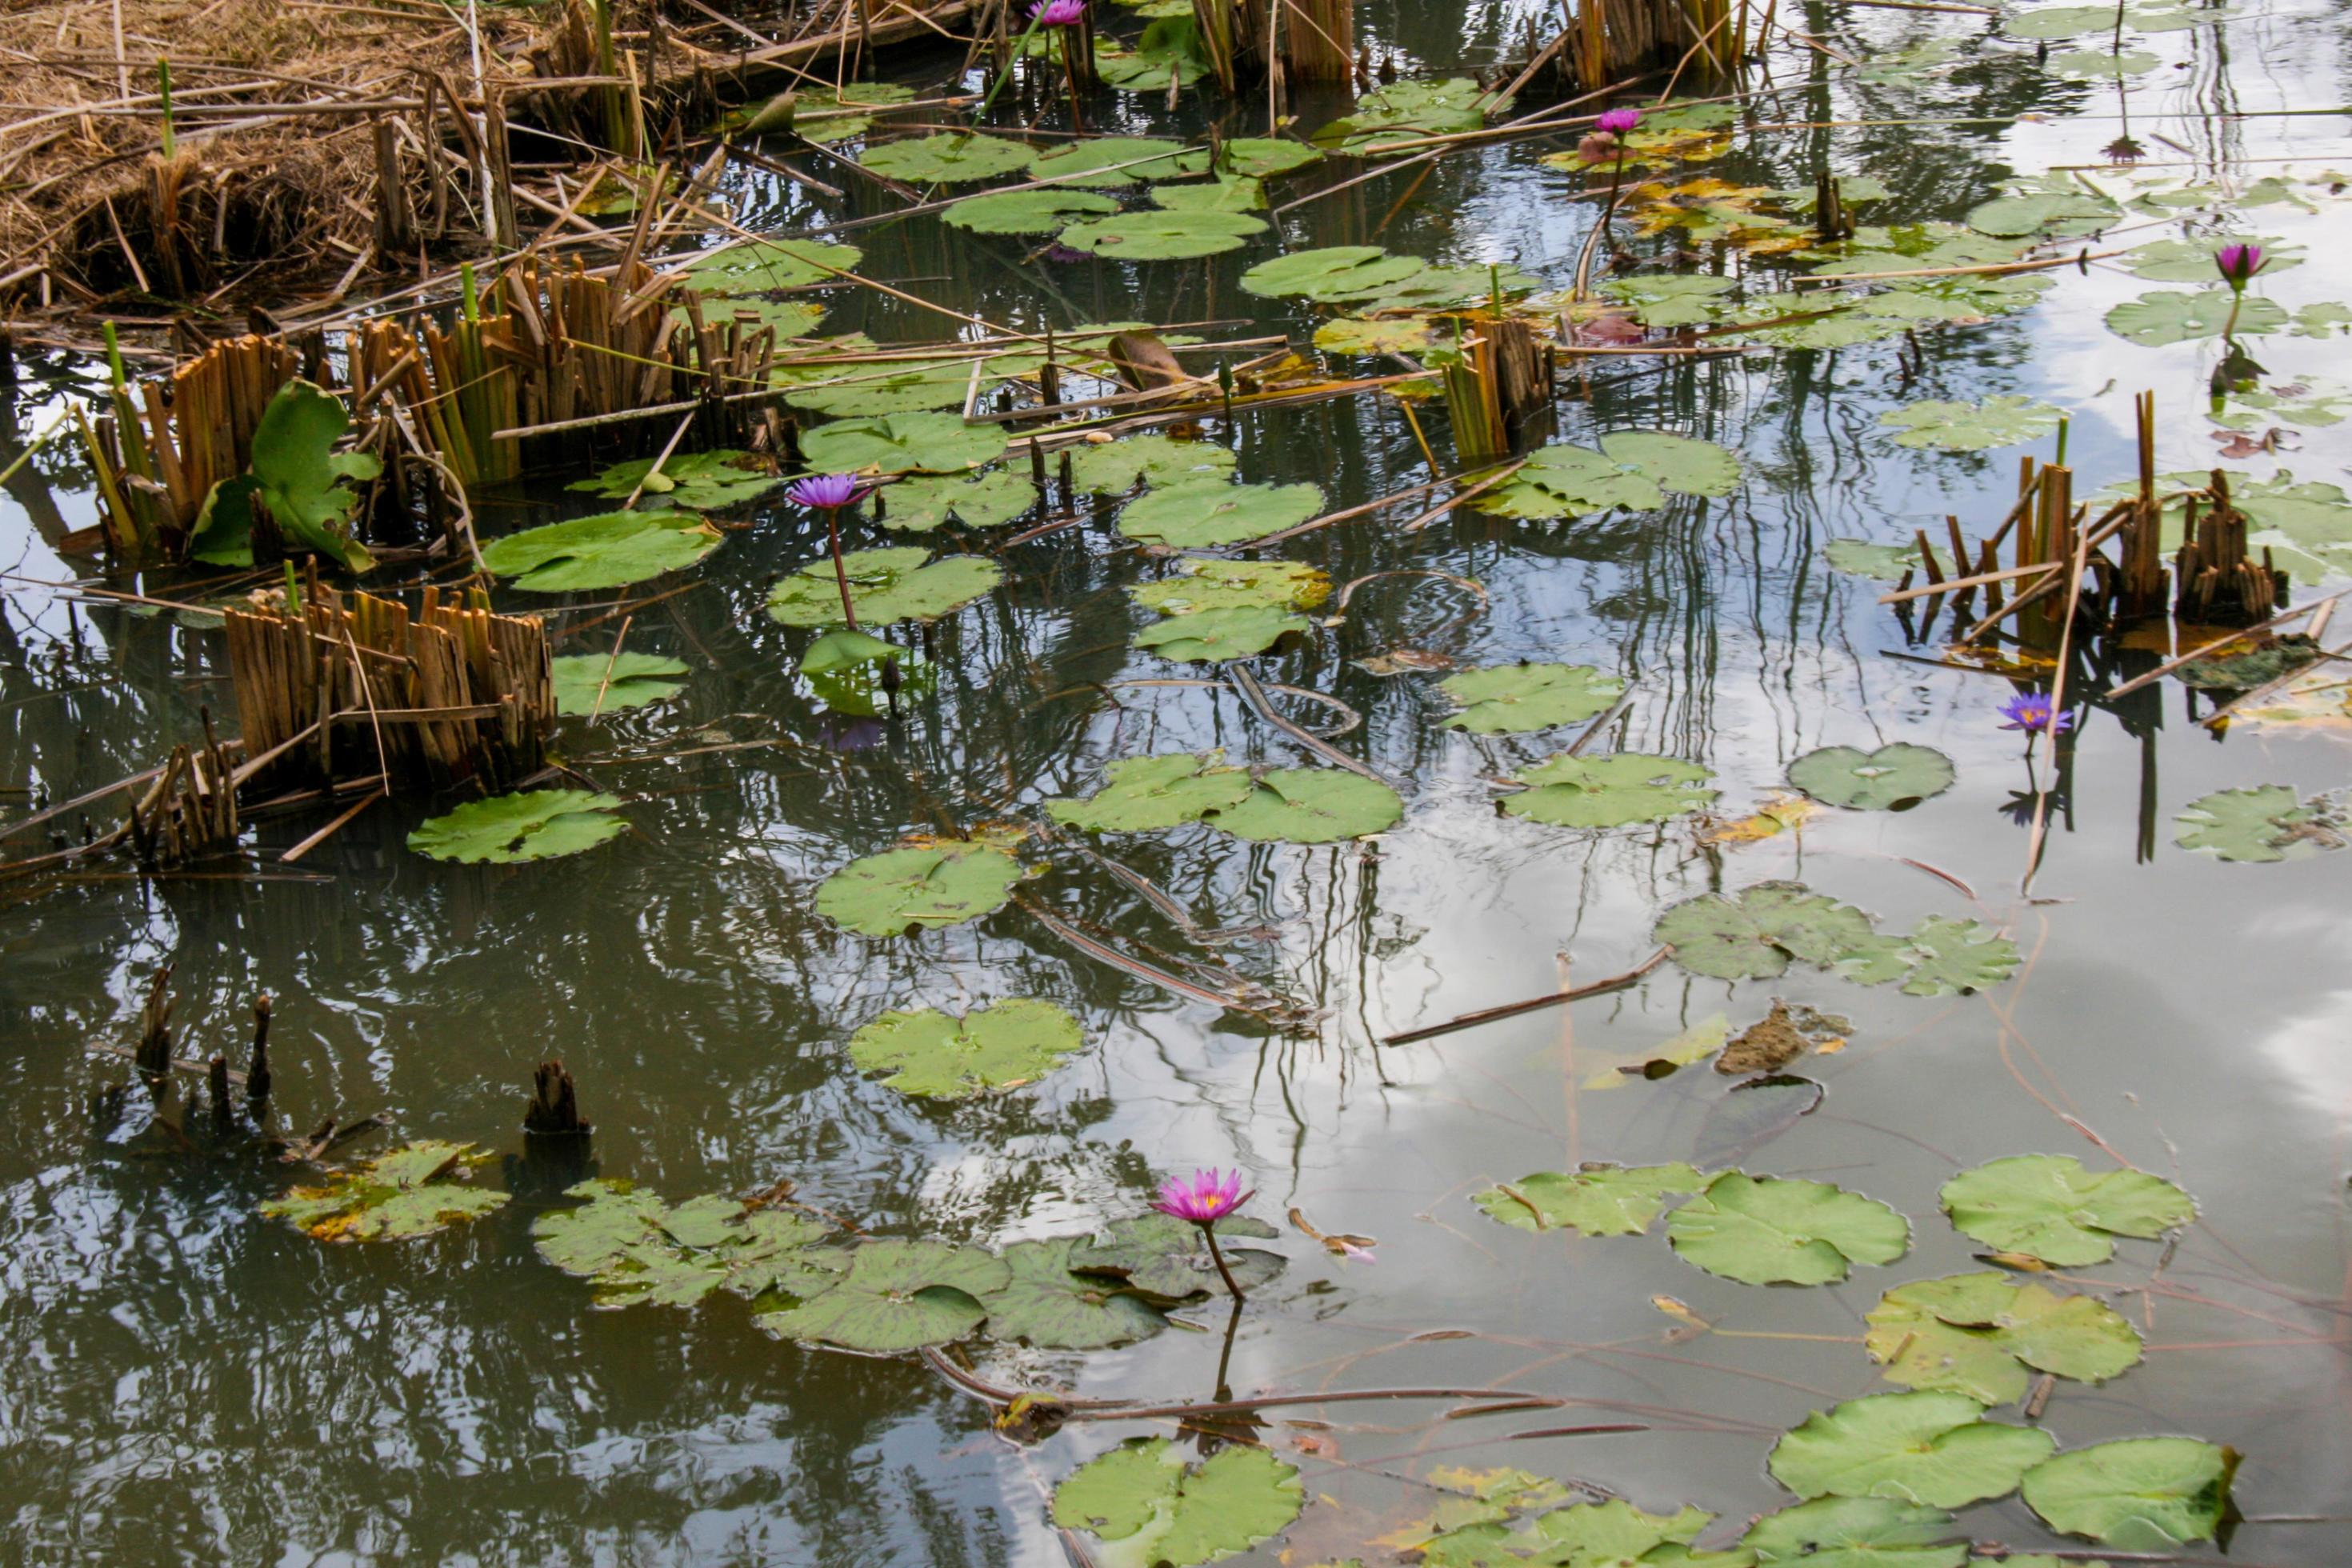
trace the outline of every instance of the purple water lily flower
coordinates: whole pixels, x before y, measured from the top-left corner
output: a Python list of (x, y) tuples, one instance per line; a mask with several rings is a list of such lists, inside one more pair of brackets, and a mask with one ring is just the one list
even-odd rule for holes
[(1228, 1174), (1213, 1168), (1196, 1171), (1189, 1185), (1181, 1177), (1171, 1176), (1163, 1180), (1159, 1199), (1150, 1205), (1155, 1211), (1206, 1227), (1234, 1213), (1253, 1194), (1241, 1188), (1242, 1173), (1237, 1168)]
[(2263, 253), (2258, 244), (2240, 243), (2223, 247), (2215, 254), (2215, 263), (2220, 275), (2233, 291), (2241, 291), (2264, 264)]
[(1607, 110), (1599, 115), (1595, 122), (1596, 131), (1612, 135), (1621, 135), (1630, 132), (1638, 126), (1643, 117), (1639, 108), (1625, 107)]
[(1078, 24), (1086, 15), (1086, 0), (1040, 0), (1039, 4), (1032, 5), (1030, 14), (1035, 26), (1042, 27), (1066, 26)]
[(1999, 727), (2005, 730), (2061, 734), (2072, 728), (2074, 720), (2070, 713), (2055, 710), (2049, 696), (2042, 693), (2022, 693), (2013, 697), (2000, 709), (2005, 720)]
[(787, 498), (795, 504), (814, 509), (829, 510), (852, 505), (863, 496), (866, 488), (856, 476), (847, 474), (810, 475), (794, 482), (787, 491)]

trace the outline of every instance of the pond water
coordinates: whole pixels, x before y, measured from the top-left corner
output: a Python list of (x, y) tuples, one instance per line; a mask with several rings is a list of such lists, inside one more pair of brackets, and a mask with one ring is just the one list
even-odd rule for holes
[[(1286, 1266), (1230, 1321), (1220, 1296), (1140, 1343), (1083, 1353), (996, 1342), (962, 1348), (994, 1384), (1160, 1404), (1328, 1390), (1515, 1389), (1558, 1404), (1449, 1419), (1464, 1397), (1267, 1409), (1255, 1436), (1300, 1474), (1304, 1512), (1241, 1560), (1391, 1563), (1443, 1494), (1446, 1467), (1505, 1467), (1717, 1517), (1705, 1547), (1736, 1542), (1746, 1521), (1794, 1502), (1764, 1466), (1775, 1436), (1824, 1409), (1895, 1386), (1864, 1352), (1864, 1315), (1887, 1289), (1984, 1267), (1937, 1206), (1956, 1173), (2010, 1154), (2077, 1157), (2094, 1172), (2123, 1162), (2179, 1184), (2199, 1206), (2175, 1238), (2065, 1271), (2144, 1339), (2139, 1363), (2039, 1392), (2036, 1420), (2068, 1451), (2110, 1439), (2179, 1435), (2241, 1453), (2230, 1559), (2248, 1565), (2334, 1564), (2352, 1554), (2352, 1249), (2347, 1249), (2347, 1111), (2352, 1111), (2343, 855), (2225, 862), (2177, 844), (2174, 819), (2193, 799), (2258, 784), (2340, 786), (2347, 728), (2196, 721), (2212, 705), (2167, 679), (2110, 704), (2098, 697), (2170, 648), (2163, 624), (2084, 657), (2038, 871), (2020, 890), (2048, 760), (1998, 725), (2020, 686), (1909, 639), (1830, 542), (1984, 537), (2015, 496), (2015, 460), (2053, 436), (1972, 452), (1898, 446), (1882, 414), (1920, 400), (2021, 395), (2068, 415), (2079, 495), (2134, 476), (2133, 396), (2152, 390), (2161, 471), (2217, 462), (2210, 334), (2156, 347), (2118, 333), (2106, 313), (2165, 285), (2122, 257), (2052, 273), (2024, 310), (1838, 347), (1604, 357), (1566, 366), (1562, 439), (1658, 428), (1738, 455), (1729, 493), (1529, 521), (1468, 508), (1406, 531), (1427, 500), (1302, 534), (1268, 553), (1360, 583), (1343, 614), (1247, 666), (1361, 721), (1330, 742), (1399, 786), (1402, 819), (1339, 844), (1250, 843), (1202, 825), (1093, 841), (1185, 920), (1069, 842), (1032, 841), (1019, 901), (969, 924), (877, 940), (812, 907), (825, 878), (908, 834), (1033, 822), (1123, 757), (1221, 747), (1231, 761), (1315, 764), (1203, 663), (1175, 663), (1131, 645), (1150, 617), (1123, 590), (1169, 574), (1117, 529), (1108, 502), (1076, 525), (1003, 549), (1004, 585), (944, 621), (894, 721), (830, 717), (793, 671), (810, 638), (763, 612), (780, 574), (817, 558), (822, 526), (780, 499), (736, 513), (690, 591), (635, 605), (626, 644), (690, 672), (674, 700), (565, 722), (565, 758), (621, 797), (630, 831), (583, 856), (520, 866), (453, 865), (408, 851), (425, 802), (378, 806), (293, 866), (276, 858), (320, 818), (272, 821), (245, 868), (142, 881), (124, 865), (12, 889), (0, 913), (0, 1560), (30, 1563), (1049, 1563), (1127, 1559), (1055, 1528), (1049, 1495), (1082, 1462), (1174, 1419), (1077, 1421), (1023, 1444), (995, 1431), (988, 1405), (909, 1355), (868, 1357), (772, 1338), (720, 1291), (695, 1307), (600, 1309), (538, 1255), (533, 1219), (572, 1202), (520, 1155), (531, 1067), (567, 1062), (593, 1123), (593, 1166), (676, 1199), (794, 1184), (796, 1199), (878, 1235), (1001, 1247), (1141, 1213), (1159, 1178), (1238, 1165)], [(1860, 209), (1871, 225), (1960, 221), (2020, 182), (2079, 165), (2122, 201), (2194, 181), (2212, 188), (2181, 208), (2134, 206), (2066, 246), (2095, 253), (2225, 229), (2300, 247), (2252, 290), (2291, 312), (2341, 294), (2352, 236), (2329, 159), (2347, 158), (2341, 12), (2249, 2), (2139, 19), (2126, 45), (2157, 58), (2120, 80), (2074, 79), (1987, 17), (1937, 11), (1788, 6), (1731, 148), (1666, 174), (1808, 190), (1817, 169), (1886, 193)], [(1126, 266), (963, 233), (932, 216), (866, 227), (862, 273), (956, 311), (1024, 331), (1126, 319), (1303, 344), (1326, 311), (1242, 291), (1240, 275), (1277, 251), (1377, 243), (1434, 262), (1516, 266), (1570, 284), (1597, 209), (1591, 176), (1541, 162), (1573, 133), (1460, 152), (1300, 203), (1274, 234), (1208, 260)], [(61, 445), (15, 476), (1, 501), (0, 806), (64, 799), (148, 765), (228, 706), (218, 633), (121, 608), (69, 605), (52, 545), (96, 515), (88, 474)], [(252, 996), (274, 997), (278, 1118), (377, 1115), (500, 1156), (476, 1181), (516, 1195), (500, 1210), (404, 1243), (324, 1245), (256, 1212), (296, 1178), (263, 1152), (206, 1155), (144, 1131), (143, 1100), (107, 1107), (151, 974), (174, 963), (182, 1053), (241, 1055)], [(1742, 1170), (1832, 1184), (1892, 1206), (1911, 1226), (1901, 1259), (1813, 1287), (1745, 1284), (1677, 1256), (1664, 1223), (1621, 1237), (1498, 1225), (1471, 1200), (1581, 1161)], [(1915, 995), (1801, 963), (1737, 983), (1661, 963), (1634, 984), (1568, 1006), (1384, 1047), (1383, 1037), (1641, 964), (1669, 907), (1776, 879), (1803, 881), (1890, 931), (1972, 918), (2014, 942), (2011, 977), (1958, 994)], [(1582, 728), (1475, 736), (1444, 725), (1437, 670), (1375, 674), (1362, 661), (1418, 649), (1457, 668), (1536, 660), (1622, 676), (1631, 697), (1595, 750), (1671, 756), (1710, 770), (1713, 811), (1600, 832), (1497, 812), (1498, 784), (1565, 747)], [(1038, 1082), (974, 1102), (909, 1099), (858, 1073), (851, 1034), (887, 1009), (1040, 997), (1076, 1016), (1085, 1049)], [(1327, 511), (1433, 478), (1407, 406), (1452, 468), (1444, 405), (1371, 393), (1211, 420), (1245, 481), (1313, 482)], [(1932, 747), (1957, 782), (1913, 809), (1821, 811), (1751, 841), (1721, 833), (1823, 745)], [(1654, 1080), (1619, 1072), (1718, 1014), (1737, 1031), (1777, 998), (1841, 1016), (1843, 1046), (1745, 1090), (1702, 1063)], [(1366, 3), (1359, 18), (1377, 58), (1415, 77), (1487, 68), (1541, 8)], [(1183, 995), (1075, 947), (1030, 911), (1214, 987), (1242, 976), (1316, 1013), (1295, 1031)], [(1961, 1510), (1954, 1540), (2116, 1561), (2201, 1560), (2211, 1545), (2105, 1551), (2047, 1529), (2015, 1495)], [(756, 229), (811, 230), (899, 204), (860, 178), (841, 199), (751, 183), (738, 218)], [(2343, 426), (2288, 425), (2233, 470), (2342, 481)], [(2343, 359), (2326, 312), (2252, 341), (2264, 386), (2326, 374)], [(875, 292), (831, 290), (825, 331), (936, 342), (942, 318)], [(26, 362), (2, 463), (90, 367)], [(1204, 107), (1106, 97), (1090, 127), (1192, 135)], [(555, 476), (483, 509), (485, 532), (588, 505)], [(1697, 270), (1766, 279), (1811, 263), (1692, 240)], [(1618, 220), (1632, 275), (1672, 267), (1676, 237)], [(1275, 202), (1339, 185), (1366, 165), (1340, 158), (1272, 184)], [(1328, 1252), (1285, 1220), (1372, 1238), (1374, 1263)], [(618, 623), (584, 610), (559, 653), (604, 653)], [(1348, 107), (1344, 94), (1300, 95), (1308, 131)], [(1217, 107), (1231, 133), (1264, 132), (1263, 105)], [(954, 57), (900, 62), (929, 89)], [(861, 515), (851, 545), (904, 542)], [(2111, 142), (2136, 139), (2145, 158), (2111, 166)]]

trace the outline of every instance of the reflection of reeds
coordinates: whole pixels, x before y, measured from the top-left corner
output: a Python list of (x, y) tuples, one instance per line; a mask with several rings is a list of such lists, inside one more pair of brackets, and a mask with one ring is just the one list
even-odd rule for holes
[(1727, 77), (1748, 50), (1749, 17), (1747, 0), (1586, 0), (1570, 23), (1568, 52), (1580, 90), (1597, 91), (1654, 69), (1673, 69), (1679, 76), (1694, 69), (1717, 81)]
[(1286, 0), (1286, 70), (1293, 79), (1309, 82), (1346, 82), (1353, 74), (1355, 49), (1354, 0)]

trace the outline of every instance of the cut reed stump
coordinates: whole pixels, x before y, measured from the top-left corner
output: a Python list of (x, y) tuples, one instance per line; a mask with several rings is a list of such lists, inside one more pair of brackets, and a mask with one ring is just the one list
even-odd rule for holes
[(2224, 626), (2248, 625), (2266, 617), (2284, 602), (2284, 579), (2272, 566), (2267, 549), (2259, 563), (2247, 554), (2248, 519), (2231, 502), (2227, 475), (2219, 468), (2212, 470), (2205, 496), (2211, 503), (2201, 518), (2198, 514), (2199, 497), (2191, 496), (2187, 502), (2186, 537), (2175, 562), (2179, 618), (2193, 624)]
[[(443, 602), (439, 589), (427, 587), (415, 619), (404, 604), (355, 593), (346, 601), (313, 579), (291, 606), (278, 589), (254, 595), (247, 608), (226, 612), (230, 673), (247, 756), (258, 757), (284, 744), (270, 782), (305, 787), (380, 776), (383, 789), (440, 791), (466, 782), (499, 794), (541, 769), (555, 711), (546, 637), (539, 617), (493, 614), (480, 590), (469, 591), (463, 605)], [(315, 727), (305, 744), (289, 744)]]
[(592, 1131), (592, 1124), (579, 1114), (574, 1081), (559, 1058), (540, 1062), (533, 1074), (533, 1095), (524, 1116), (525, 1133), (535, 1136), (584, 1137)]
[(138, 865), (147, 872), (172, 868), (235, 849), (240, 828), (236, 773), (226, 750), (214, 734), (208, 710), (204, 715), (207, 741), (201, 749), (184, 743), (174, 748), (156, 780), (144, 791), (133, 791), (128, 797), (125, 835)]

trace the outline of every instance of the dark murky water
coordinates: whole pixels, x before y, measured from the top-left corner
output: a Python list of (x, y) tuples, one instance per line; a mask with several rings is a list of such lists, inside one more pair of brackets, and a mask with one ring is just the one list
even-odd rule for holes
[[(2069, 409), (2079, 486), (2126, 478), (2132, 395), (2161, 400), (2162, 468), (2213, 460), (2200, 414), (2211, 340), (2152, 350), (2101, 325), (2107, 307), (2149, 287), (2118, 270), (2070, 271), (2033, 310), (1926, 333), (1917, 377), (1899, 384), (1898, 341), (1748, 359), (1597, 361), (1560, 435), (1656, 426), (1719, 441), (1748, 476), (1723, 500), (1674, 500), (1664, 510), (1527, 524), (1465, 513), (1415, 534), (1354, 522), (1283, 549), (1341, 582), (1401, 567), (1476, 578), (1488, 605), (1436, 577), (1389, 577), (1265, 677), (1352, 705), (1362, 727), (1338, 742), (1406, 784), (1399, 828), (1362, 846), (1247, 846), (1202, 829), (1119, 837), (1108, 847), (1208, 926), (1266, 926), (1220, 952), (1243, 973), (1328, 1010), (1320, 1034), (1274, 1037), (1083, 957), (1014, 908), (953, 931), (876, 942), (811, 911), (815, 885), (846, 860), (940, 822), (976, 823), (1090, 786), (1108, 760), (1223, 745), (1234, 758), (1298, 763), (1228, 691), (1121, 679), (1200, 675), (1128, 647), (1139, 616), (1120, 590), (1159, 571), (1104, 522), (1010, 550), (1007, 585), (940, 628), (938, 689), (886, 730), (828, 721), (791, 673), (804, 634), (762, 613), (766, 585), (813, 552), (805, 521), (781, 504), (730, 537), (691, 591), (636, 616), (628, 644), (695, 673), (678, 701), (563, 738), (599, 784), (637, 797), (633, 833), (595, 854), (514, 869), (443, 866), (405, 851), (422, 806), (373, 810), (296, 868), (274, 855), (317, 825), (261, 828), (258, 878), (90, 875), (0, 911), (0, 1560), (27, 1563), (1047, 1563), (1062, 1560), (1045, 1498), (1086, 1456), (1148, 1424), (1076, 1426), (1034, 1449), (992, 1436), (980, 1405), (909, 1360), (875, 1360), (776, 1343), (720, 1295), (694, 1311), (600, 1311), (533, 1253), (526, 1194), (501, 1213), (425, 1243), (323, 1247), (252, 1211), (284, 1181), (278, 1167), (157, 1153), (94, 1114), (119, 1062), (84, 1050), (135, 1036), (138, 998), (160, 962), (174, 959), (184, 1038), (240, 1040), (257, 991), (277, 997), (282, 1111), (382, 1111), (404, 1135), (516, 1151), (531, 1063), (560, 1054), (584, 1100), (601, 1169), (677, 1196), (799, 1183), (800, 1195), (882, 1233), (994, 1242), (1071, 1233), (1139, 1207), (1158, 1173), (1238, 1163), (1263, 1214), (1379, 1237), (1379, 1266), (1342, 1265), (1293, 1232), (1231, 1350), (1236, 1389), (1459, 1384), (1574, 1400), (1569, 1408), (1444, 1423), (1428, 1404), (1280, 1411), (1267, 1439), (1303, 1468), (1310, 1505), (1282, 1561), (1385, 1560), (1367, 1541), (1425, 1510), (1432, 1463), (1517, 1466), (1605, 1485), (1653, 1508), (1692, 1501), (1734, 1521), (1781, 1504), (1761, 1463), (1771, 1436), (1811, 1411), (1879, 1388), (1860, 1315), (1894, 1284), (1973, 1267), (1936, 1190), (1957, 1169), (2031, 1151), (2105, 1163), (2095, 1135), (2195, 1194), (2203, 1210), (2147, 1289), (2161, 1247), (2084, 1271), (2147, 1335), (2141, 1366), (2102, 1386), (2063, 1383), (2043, 1415), (2067, 1444), (2180, 1432), (2245, 1452), (2234, 1560), (2282, 1568), (2341, 1562), (2351, 1546), (2344, 1126), (2352, 1104), (2342, 859), (2223, 865), (2175, 848), (2170, 819), (2210, 790), (2280, 781), (2306, 793), (2344, 780), (2343, 731), (2244, 730), (2216, 742), (2169, 682), (2095, 710), (2065, 749), (2042, 902), (2016, 897), (2027, 831), (2006, 812), (2031, 787), (2003, 679), (1910, 661), (1877, 587), (1828, 570), (1822, 543), (1838, 536), (1896, 542), (1953, 510), (1979, 535), (2007, 510), (2017, 449), (1944, 455), (1894, 447), (1875, 416), (1897, 402), (2029, 393)], [(1892, 191), (1880, 221), (1948, 217), (2054, 164), (2095, 163), (2128, 103), (2131, 131), (2185, 173), (2239, 184), (2348, 153), (2338, 118), (2226, 118), (2340, 100), (2347, 86), (2335, 9), (2247, 6), (2224, 23), (2154, 36), (2165, 67), (2115, 88), (2068, 84), (1977, 18), (1809, 5), (1790, 18), (1841, 51), (1874, 58), (1929, 37), (1958, 45), (1937, 69), (1868, 79), (1784, 42), (1759, 121), (1911, 121), (1760, 132), (1703, 172), (1765, 186), (1868, 172)], [(1472, 663), (1532, 658), (1615, 668), (1636, 683), (1620, 748), (1673, 752), (1717, 773), (1727, 816), (1779, 788), (1792, 758), (1824, 743), (1931, 744), (1958, 764), (1958, 785), (1903, 814), (1829, 813), (1751, 845), (1714, 846), (1687, 822), (1584, 836), (1498, 816), (1486, 783), (1558, 747), (1444, 731), (1429, 678), (1377, 678), (1351, 662), (1399, 647)], [(1578, 1160), (1736, 1159), (1864, 1191), (1910, 1216), (1914, 1248), (1841, 1287), (1758, 1289), (1701, 1273), (1648, 1238), (1532, 1237), (1491, 1224), (1466, 1194)], [(1897, 929), (1951, 913), (2002, 925), (2029, 958), (2020, 975), (1981, 996), (1919, 999), (1804, 969), (1733, 988), (1670, 967), (1602, 999), (1422, 1044), (1377, 1047), (1375, 1036), (1615, 973), (1650, 952), (1657, 911), (1678, 899), (1776, 877), (1800, 878)], [(61, 798), (146, 765), (226, 698), (218, 637), (11, 582), (0, 642), (0, 787)], [(1311, 318), (1240, 292), (1271, 242), (1208, 263), (1039, 265), (1018, 240), (970, 237), (922, 219), (860, 236), (863, 271), (1016, 328), (1151, 319), (1215, 336), (1311, 330)], [(1279, 220), (1290, 247), (1368, 241), (1447, 262), (1510, 262), (1564, 285), (1592, 216), (1549, 141), (1457, 156), (1307, 203)], [(887, 1006), (1049, 996), (1080, 1016), (1088, 1049), (1029, 1090), (934, 1109), (861, 1080), (842, 1043)], [(1802, 1068), (1827, 1086), (1817, 1113), (1753, 1112), (1703, 1068), (1657, 1082), (1584, 1087), (1717, 1010), (1751, 1021), (1773, 994), (1853, 1021), (1849, 1048)], [(1244, 479), (1312, 479), (1351, 506), (1429, 477), (1395, 405), (1367, 397), (1244, 416), (1234, 438)], [(1050, 1354), (980, 1346), (982, 1370), (1094, 1395), (1206, 1397), (1223, 1315), (1122, 1352)], [(1440, 68), (1494, 59), (1526, 8), (1370, 5), (1381, 51)], [(70, 575), (43, 542), (91, 519), (80, 468), (47, 452), (9, 488), (0, 519), (15, 571)], [(1051, 856), (1034, 896), (1144, 949), (1208, 956), (1108, 875)], [(2266, 281), (2290, 307), (2341, 291), (2341, 206), (2267, 208), (2252, 221), (2313, 259)], [(863, 294), (844, 297), (825, 330), (935, 337), (938, 318)], [(2015, 1500), (1964, 1516), (1978, 1541), (2045, 1549), (2053, 1540)], [(2279, 335), (2264, 362), (2279, 375), (2326, 373), (2340, 344)], [(2284, 462), (2303, 479), (2341, 479), (2348, 447), (2320, 428)], [(802, 226), (842, 209), (745, 193), (752, 226)], [(1640, 1434), (1513, 1440), (1580, 1421), (1638, 1421)], [(1725, 1331), (1670, 1342), (1667, 1294)], [(16, 429), (47, 428), (51, 404), (17, 388)], [(1346, 176), (1344, 163), (1277, 186), (1277, 201)]]

